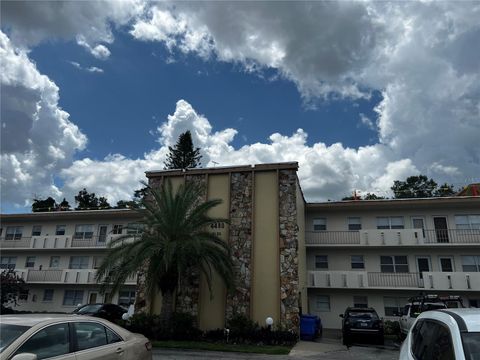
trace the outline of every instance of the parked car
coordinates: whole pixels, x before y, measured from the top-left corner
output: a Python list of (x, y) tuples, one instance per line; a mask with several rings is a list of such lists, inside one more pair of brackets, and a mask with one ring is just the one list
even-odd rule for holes
[(436, 310), (424, 312), (418, 316), (415, 322), (402, 345), (399, 360), (429, 359), (452, 360), (471, 360), (480, 359), (480, 309), (466, 308), (459, 308), (457, 309), (450, 309)]
[(24, 314), (20, 315), (0, 315), (0, 360), (39, 360), (54, 357), (59, 360), (94, 360), (99, 359), (152, 360), (152, 346), (148, 339), (142, 335), (132, 333), (104, 319), (74, 315), (46, 314)]
[(449, 296), (427, 295), (416, 296), (409, 299), (408, 303), (400, 314), (396, 314), (401, 317), (399, 321), (401, 332), (405, 337), (418, 316), (424, 311), (463, 307), (462, 299), (458, 296)]
[(105, 319), (114, 322), (122, 319), (122, 315), (128, 311), (128, 310), (119, 305), (113, 304), (107, 304), (98, 303), (94, 304), (87, 304), (79, 307), (73, 311), (74, 314), (83, 315), (88, 315)]
[(345, 311), (345, 313), (339, 316), (343, 318), (342, 323), (342, 328), (343, 344), (348, 346), (353, 342), (354, 338), (368, 337), (368, 339), (374, 339), (378, 343), (383, 345), (384, 341), (384, 333), (383, 320), (379, 318), (377, 312), (372, 308), (362, 308), (348, 307)]

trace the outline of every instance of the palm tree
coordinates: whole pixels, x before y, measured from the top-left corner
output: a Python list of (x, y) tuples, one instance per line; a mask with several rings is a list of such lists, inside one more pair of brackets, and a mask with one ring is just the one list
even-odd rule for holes
[(233, 285), (233, 267), (228, 245), (214, 234), (208, 231), (209, 225), (219, 222), (227, 222), (227, 219), (213, 218), (207, 215), (208, 211), (220, 204), (222, 200), (199, 201), (202, 193), (200, 188), (192, 182), (181, 185), (177, 191), (173, 191), (171, 182), (167, 180), (159, 189), (148, 188), (148, 196), (141, 200), (144, 208), (140, 210), (143, 214), (143, 232), (136, 236), (124, 235), (110, 242), (108, 246), (108, 253), (97, 272), (96, 278), (99, 282), (103, 280), (103, 292), (108, 288), (113, 292), (117, 291), (127, 278), (144, 270), (146, 294), (150, 300), (158, 289), (162, 295), (161, 321), (163, 325), (167, 324), (174, 310), (173, 306), (174, 296), (180, 280), (196, 269), (205, 276), (211, 296), (213, 271), (219, 274), (228, 289)]

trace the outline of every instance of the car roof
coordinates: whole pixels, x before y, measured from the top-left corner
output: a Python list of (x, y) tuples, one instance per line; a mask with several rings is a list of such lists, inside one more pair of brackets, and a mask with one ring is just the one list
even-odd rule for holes
[(419, 318), (430, 318), (443, 321), (444, 322), (455, 321), (461, 331), (468, 332), (480, 332), (480, 309), (474, 308), (448, 308), (450, 309), (434, 310), (425, 312), (420, 315)]
[(347, 311), (358, 312), (376, 312), (375, 309), (374, 309), (370, 307), (366, 308), (358, 307), (349, 307), (345, 310)]
[(7, 324), (27, 326), (33, 326), (46, 321), (60, 321), (64, 320), (66, 321), (74, 319), (78, 319), (79, 315), (57, 314), (18, 314), (14, 315), (0, 315), (0, 322), (3, 324)]

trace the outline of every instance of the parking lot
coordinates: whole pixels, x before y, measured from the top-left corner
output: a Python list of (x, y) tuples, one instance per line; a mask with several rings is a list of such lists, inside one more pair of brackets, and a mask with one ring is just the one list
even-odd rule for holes
[(339, 341), (327, 339), (320, 342), (300, 342), (295, 346), (290, 355), (272, 355), (252, 354), (204, 351), (155, 349), (153, 358), (158, 360), (162, 359), (173, 360), (184, 360), (203, 359), (207, 358), (212, 359), (245, 360), (249, 359), (268, 360), (318, 359), (339, 360), (355, 359), (370, 360), (397, 360), (399, 353), (398, 346), (390, 345), (385, 346), (363, 345), (358, 344), (348, 348), (342, 345)]

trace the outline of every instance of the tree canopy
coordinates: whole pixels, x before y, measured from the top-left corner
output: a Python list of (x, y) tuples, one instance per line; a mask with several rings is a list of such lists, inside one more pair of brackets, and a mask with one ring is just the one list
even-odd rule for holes
[[(158, 288), (162, 294), (161, 320), (163, 324), (168, 323), (174, 308), (174, 295), (180, 281), (196, 271), (204, 274), (209, 290), (212, 291), (212, 279), (214, 271), (222, 278), (227, 288), (233, 286), (233, 266), (228, 245), (214, 233), (208, 231), (211, 225), (227, 221), (226, 219), (212, 218), (208, 214), (211, 209), (220, 204), (222, 200), (210, 200), (199, 202), (202, 193), (198, 185), (191, 182), (181, 185), (177, 191), (173, 191), (171, 181), (165, 181), (159, 189), (148, 188), (149, 194), (142, 202), (144, 209), (139, 210), (143, 216), (142, 226), (144, 230), (139, 237), (127, 234), (111, 241), (108, 246), (108, 253), (97, 272), (97, 281), (103, 281), (103, 291), (114, 292), (120, 288), (128, 277), (140, 272), (144, 273), (146, 293), (150, 298)], [(132, 241), (123, 241), (129, 237)]]
[(64, 197), (63, 201), (59, 204), (57, 204), (56, 200), (51, 197), (49, 197), (45, 199), (36, 198), (34, 199), (31, 208), (33, 213), (34, 212), (41, 212), (62, 211), (66, 211), (71, 210), (71, 208), (68, 202)]
[(452, 185), (444, 184), (439, 187), (437, 183), (432, 179), (427, 178), (425, 175), (419, 175), (417, 176), (410, 176), (404, 181), (396, 180), (391, 188), (394, 193), (394, 198), (398, 199), (403, 198), (422, 198), (435, 197), (450, 196), (454, 194), (455, 192)]
[(78, 206), (74, 209), (77, 210), (100, 209), (108, 209), (112, 208), (105, 197), (96, 198), (98, 197), (94, 193), (90, 193), (85, 189), (80, 190), (77, 196), (75, 196), (75, 202)]
[(4, 269), (0, 274), (0, 290), (1, 304), (2, 308), (8, 305), (16, 305), (18, 299), (19, 293), (26, 289), (24, 287), (25, 281), (16, 273), (14, 269)]
[(178, 169), (195, 168), (201, 165), (200, 159), (203, 157), (200, 154), (200, 148), (194, 148), (190, 131), (186, 131), (185, 133), (181, 133), (174, 147), (169, 147), (169, 153), (166, 160), (164, 164), (166, 169)]

